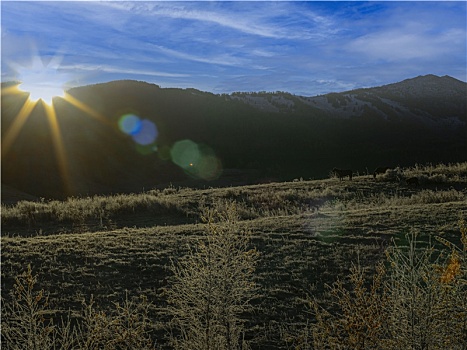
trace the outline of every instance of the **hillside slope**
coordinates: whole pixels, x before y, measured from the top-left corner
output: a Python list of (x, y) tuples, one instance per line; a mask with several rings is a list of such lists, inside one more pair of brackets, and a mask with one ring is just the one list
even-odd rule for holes
[(351, 265), (359, 262), (366, 272), (373, 271), (377, 263), (386, 259), (385, 249), (394, 244), (406, 246), (406, 233), (417, 232), (420, 245), (427, 241), (440, 245), (436, 237), (458, 242), (460, 237), (457, 222), (466, 215), (467, 186), (467, 162), (456, 165), (400, 169), (404, 176), (420, 178), (420, 187), (392, 181), (389, 172), (375, 179), (371, 176), (356, 176), (352, 181), (329, 178), (324, 180), (298, 181), (223, 188), (195, 189), (174, 187), (137, 194), (68, 199), (64, 201), (22, 202), (15, 206), (2, 208), (2, 297), (7, 306), (11, 300), (15, 277), (31, 265), (38, 278), (37, 290), (46, 290), (56, 321), (70, 309), (75, 316), (82, 307), (81, 301), (94, 296), (96, 309), (109, 314), (113, 302), (121, 302), (124, 298), (145, 295), (152, 304), (149, 314), (153, 339), (162, 350), (167, 343), (167, 294), (163, 291), (173, 282), (170, 266), (195, 248), (209, 225), (202, 223), (203, 208), (225, 209), (227, 203), (234, 203), (239, 217), (235, 227), (240, 232), (251, 232), (251, 244), (259, 253), (259, 260), (255, 270), (255, 282), (259, 284), (258, 295), (253, 301), (254, 310), (244, 314), (248, 331), (245, 338), (252, 341), (252, 349), (285, 349), (284, 329), (291, 325), (310, 326), (309, 300), (313, 297), (325, 306), (331, 296), (326, 286), (340, 280), (346, 281)]
[[(36, 196), (62, 198), (66, 196), (139, 191), (172, 182), (185, 183), (195, 186), (221, 186), (297, 178), (324, 178), (334, 166), (351, 169), (361, 173), (382, 165), (404, 165), (416, 163), (464, 161), (466, 152), (466, 84), (449, 77), (424, 76), (385, 86), (308, 98), (282, 93), (269, 93), (217, 95), (192, 89), (165, 89), (153, 84), (134, 81), (118, 81), (70, 89), (67, 98), (54, 100), (57, 128), (53, 129), (50, 114), (41, 104), (35, 105), (28, 118), (23, 118), (20, 129), (16, 129), (19, 113), (27, 98), (27, 93), (6, 94), (2, 92), (2, 140), (15, 138), (7, 147), (2, 147), (2, 182), (19, 190)], [(154, 138), (143, 145), (134, 141), (131, 133), (122, 131), (123, 118), (129, 115), (152, 125)]]

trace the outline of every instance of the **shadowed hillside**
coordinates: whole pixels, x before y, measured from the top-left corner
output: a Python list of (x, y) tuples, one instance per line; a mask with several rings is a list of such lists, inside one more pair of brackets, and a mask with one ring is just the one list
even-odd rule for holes
[[(323, 178), (332, 167), (352, 168), (355, 172), (364, 173), (382, 165), (401, 166), (416, 163), (465, 161), (466, 139), (466, 84), (450, 77), (424, 76), (381, 87), (310, 97), (295, 96), (284, 92), (222, 95), (217, 95), (192, 89), (170, 89), (135, 81), (118, 81), (70, 89), (68, 98), (54, 100), (57, 127), (52, 127), (50, 112), (39, 103), (35, 106), (15, 137), (9, 137), (17, 126), (18, 116), (27, 97), (26, 93), (3, 93), (7, 84), (2, 85), (2, 182), (19, 191), (46, 198), (63, 198), (67, 196), (132, 192), (172, 183), (194, 186), (221, 186), (298, 178)], [(130, 132), (122, 130), (123, 118), (129, 114), (150, 125), (155, 129), (154, 141), (137, 143)], [(5, 138), (12, 140), (7, 147), (3, 147)]]

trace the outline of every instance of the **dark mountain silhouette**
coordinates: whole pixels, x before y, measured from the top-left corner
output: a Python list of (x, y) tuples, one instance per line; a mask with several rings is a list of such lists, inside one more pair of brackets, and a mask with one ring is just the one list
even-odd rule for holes
[[(466, 160), (467, 84), (450, 77), (427, 75), (384, 86), (312, 97), (297, 96), (284, 92), (237, 93), (217, 95), (192, 89), (161, 88), (157, 85), (134, 81), (118, 81), (69, 89), (69, 99), (54, 98), (57, 129), (44, 106), (37, 104), (14, 139), (5, 148), (4, 139), (12, 140), (11, 134), (18, 124), (18, 114), (27, 98), (27, 93), (2, 93), (2, 183), (23, 192), (36, 196), (60, 198), (68, 196), (139, 191), (170, 183), (197, 186), (214, 186), (296, 178), (325, 177), (333, 167), (350, 168), (361, 173), (381, 165), (406, 165), (430, 162), (452, 162)], [(141, 124), (131, 126), (130, 119), (124, 121), (121, 117), (129, 114), (157, 129), (157, 138), (141, 145), (133, 139), (131, 134), (142, 132)], [(132, 130), (124, 132), (123, 122)], [(2, 84), (2, 89), (13, 84)]]

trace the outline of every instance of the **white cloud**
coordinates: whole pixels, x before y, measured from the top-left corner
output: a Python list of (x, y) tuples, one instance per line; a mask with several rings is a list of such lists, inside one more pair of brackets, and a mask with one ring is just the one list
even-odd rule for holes
[(446, 54), (456, 49), (465, 35), (459, 30), (442, 33), (435, 35), (424, 33), (414, 33), (399, 29), (392, 29), (386, 31), (365, 35), (349, 42), (347, 49), (351, 52), (360, 53), (373, 60), (396, 61), (400, 61), (416, 59), (431, 60)]

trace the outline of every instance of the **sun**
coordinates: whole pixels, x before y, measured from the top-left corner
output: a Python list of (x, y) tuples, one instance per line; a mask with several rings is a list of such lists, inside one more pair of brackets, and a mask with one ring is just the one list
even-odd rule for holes
[(54, 57), (47, 65), (43, 63), (42, 59), (38, 56), (33, 56), (31, 67), (20, 67), (18, 70), (18, 75), (21, 82), (19, 88), (23, 91), (30, 93), (29, 99), (33, 102), (41, 100), (48, 105), (52, 105), (52, 101), (55, 96), (63, 96), (64, 92), (64, 87), (67, 79), (65, 75), (59, 71), (59, 59)]
[(40, 100), (49, 105), (51, 105), (54, 97), (63, 95), (64, 91), (60, 86), (56, 86), (52, 83), (46, 82), (35, 82), (29, 81), (31, 82), (23, 82), (20, 86), (21, 89), (30, 93), (29, 98), (32, 102), (36, 102)]

